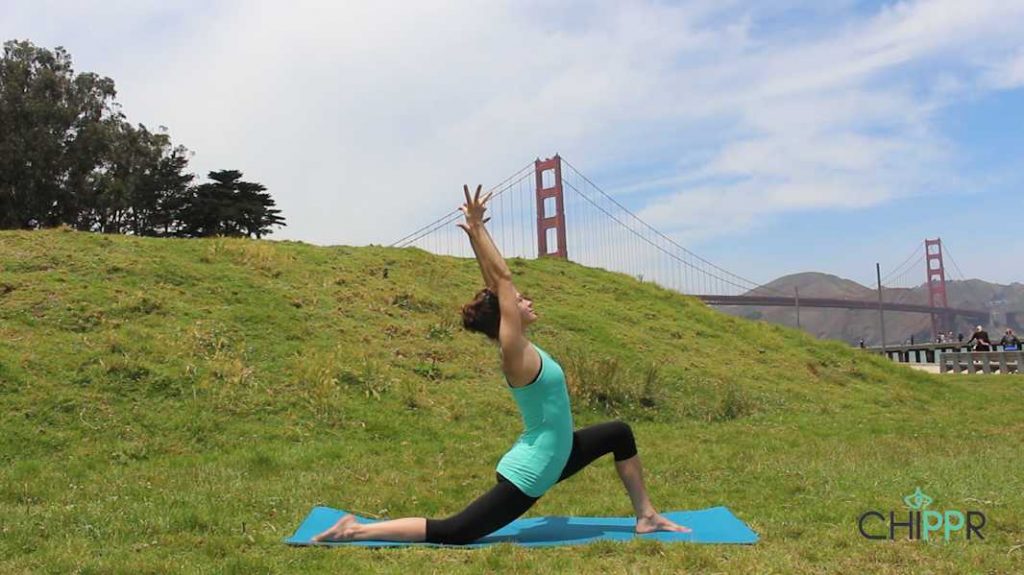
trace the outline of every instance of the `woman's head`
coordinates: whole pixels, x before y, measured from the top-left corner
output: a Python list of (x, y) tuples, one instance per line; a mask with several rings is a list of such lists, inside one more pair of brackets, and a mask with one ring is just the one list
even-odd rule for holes
[[(482, 333), (492, 340), (498, 340), (501, 318), (498, 295), (487, 287), (477, 293), (471, 302), (464, 305), (462, 309), (463, 326), (468, 330)], [(517, 292), (517, 306), (520, 316), (521, 324), (524, 328), (535, 322), (539, 316), (533, 311), (532, 300)]]

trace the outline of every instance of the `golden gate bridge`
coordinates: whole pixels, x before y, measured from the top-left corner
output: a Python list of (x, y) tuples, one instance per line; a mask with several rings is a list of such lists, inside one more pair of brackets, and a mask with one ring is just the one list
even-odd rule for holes
[[(801, 297), (796, 289), (788, 294), (724, 269), (683, 246), (636, 215), (559, 155), (527, 164), (490, 190), (494, 193), (489, 203), (490, 233), (505, 257), (536, 258), (561, 258), (581, 265), (623, 273), (700, 299), (710, 305), (747, 306), (786, 306), (800, 308), (830, 308), (921, 313), (931, 315), (934, 334), (952, 330), (958, 318), (972, 324), (989, 323), (990, 311), (949, 307), (947, 295), (945, 259), (952, 255), (944, 251), (941, 239), (926, 239), (905, 261), (884, 276), (877, 270), (877, 298), (851, 297), (827, 298)], [(455, 223), (463, 216), (457, 208), (391, 244), (395, 247), (417, 247), (438, 255), (473, 257), (472, 249)], [(924, 262), (929, 304), (906, 301), (920, 271), (919, 265)], [(887, 291), (898, 296), (885, 298)]]

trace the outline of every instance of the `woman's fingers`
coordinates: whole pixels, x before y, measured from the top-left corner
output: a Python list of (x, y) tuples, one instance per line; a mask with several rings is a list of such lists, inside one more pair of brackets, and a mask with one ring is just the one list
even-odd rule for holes
[(482, 191), (482, 184), (477, 186), (475, 192), (471, 197), (468, 185), (464, 185), (464, 194), (466, 199), (466, 203), (462, 208), (465, 214), (467, 209), (477, 209), (481, 208), (490, 200), (494, 193), (493, 191), (490, 191), (485, 194), (483, 198), (479, 197)]

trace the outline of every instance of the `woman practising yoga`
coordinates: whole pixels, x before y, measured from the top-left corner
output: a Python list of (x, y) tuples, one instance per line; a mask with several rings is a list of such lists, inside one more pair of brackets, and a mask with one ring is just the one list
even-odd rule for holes
[(497, 484), (462, 511), (446, 519), (404, 518), (360, 525), (351, 514), (342, 517), (335, 525), (313, 538), (317, 542), (367, 540), (468, 544), (499, 529), (522, 515), (553, 485), (571, 476), (604, 454), (613, 453), (617, 472), (627, 491), (637, 518), (635, 532), (673, 531), (686, 532), (691, 531), (661, 516), (649, 500), (643, 481), (641, 465), (631, 428), (618, 420), (574, 431), (564, 372), (552, 357), (526, 338), (526, 328), (538, 319), (530, 300), (522, 296), (513, 284), (511, 273), (486, 229), (484, 215), (491, 192), (481, 198), (479, 185), (474, 195), (465, 187), (464, 223), (458, 224), (468, 235), (487, 286), (463, 310), (463, 323), (468, 330), (480, 332), (500, 345), (502, 370), (522, 416), (525, 430), (497, 465)]

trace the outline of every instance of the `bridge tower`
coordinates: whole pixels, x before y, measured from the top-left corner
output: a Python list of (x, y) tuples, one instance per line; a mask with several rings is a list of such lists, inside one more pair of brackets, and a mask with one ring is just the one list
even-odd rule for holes
[[(933, 240), (925, 239), (926, 270), (929, 295), (929, 306), (947, 308), (948, 304), (942, 250), (941, 237)], [(932, 313), (931, 317), (934, 335), (952, 329), (952, 322), (948, 314), (942, 313)]]
[(567, 259), (566, 233), (562, 178), (562, 165), (560, 156), (556, 154), (554, 157), (544, 160), (537, 159), (535, 163), (537, 223), (537, 235), (538, 257), (555, 257)]

